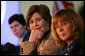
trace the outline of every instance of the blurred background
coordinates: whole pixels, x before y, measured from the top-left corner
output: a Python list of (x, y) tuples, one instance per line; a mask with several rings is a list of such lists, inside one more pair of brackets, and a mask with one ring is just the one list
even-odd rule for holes
[(1, 46), (3, 46), (8, 42), (12, 44), (17, 47), (19, 46), (19, 39), (13, 34), (9, 25), (8, 22), (9, 17), (12, 16), (12, 15), (18, 13), (16, 14), (20, 14), (20, 13), (24, 15), (25, 19), (26, 17), (26, 15), (28, 10), (31, 5), (35, 5), (44, 4), (48, 6), (50, 10), (50, 13), (53, 17), (53, 13), (54, 14), (56, 10), (63, 9), (65, 7), (66, 9), (69, 4), (69, 7), (75, 10), (77, 14), (78, 13), (79, 13), (80, 8), (83, 6), (84, 6), (84, 1), (63, 1), (65, 2), (59, 1), (1, 1)]

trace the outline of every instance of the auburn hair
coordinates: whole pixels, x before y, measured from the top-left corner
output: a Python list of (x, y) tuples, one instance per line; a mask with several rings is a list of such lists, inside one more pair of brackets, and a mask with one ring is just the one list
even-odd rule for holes
[(42, 5), (34, 5), (30, 6), (30, 7), (27, 13), (26, 19), (26, 23), (29, 28), (29, 21), (33, 14), (37, 12), (38, 13), (39, 13), (44, 20), (49, 23), (50, 27), (51, 25), (51, 17), (49, 8), (45, 5), (41, 4)]
[(74, 10), (70, 9), (64, 9), (57, 11), (54, 15), (52, 19), (51, 28), (51, 33), (53, 37), (56, 41), (56, 45), (59, 47), (61, 47), (65, 48), (65, 46), (66, 46), (64, 41), (63, 41), (59, 38), (57, 33), (56, 32), (55, 25), (57, 21), (65, 21), (63, 20), (70, 21), (71, 22), (73, 26), (72, 31), (73, 31), (73, 35), (74, 35), (76, 36), (72, 39), (74, 40), (79, 38), (80, 36), (80, 28), (79, 21), (80, 17)]

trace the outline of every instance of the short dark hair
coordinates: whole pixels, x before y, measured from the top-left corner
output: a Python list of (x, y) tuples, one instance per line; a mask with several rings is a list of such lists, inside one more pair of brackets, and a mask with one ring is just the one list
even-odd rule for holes
[(9, 18), (9, 24), (13, 23), (15, 21), (19, 22), (20, 24), (24, 26), (25, 24), (26, 26), (26, 22), (24, 16), (21, 14), (15, 14)]

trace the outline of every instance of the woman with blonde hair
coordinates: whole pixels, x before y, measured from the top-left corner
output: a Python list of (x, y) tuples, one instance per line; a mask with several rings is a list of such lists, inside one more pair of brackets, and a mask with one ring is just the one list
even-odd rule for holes
[(84, 54), (84, 46), (83, 48), (81, 41), (83, 41), (79, 38), (81, 38), (81, 31), (80, 24), (79, 20), (81, 20), (80, 16), (76, 13), (74, 13), (76, 12), (70, 9), (63, 9), (61, 10), (56, 12), (52, 19), (51, 29), (51, 33), (53, 37), (56, 41), (56, 43), (57, 47), (61, 47), (62, 48), (63, 46), (63, 51), (59, 53), (61, 54), (59, 55), (73, 55)]

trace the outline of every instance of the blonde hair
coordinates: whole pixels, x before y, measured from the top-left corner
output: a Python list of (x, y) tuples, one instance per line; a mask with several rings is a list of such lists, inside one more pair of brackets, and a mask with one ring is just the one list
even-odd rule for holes
[(77, 13), (76, 14), (74, 10), (68, 9), (63, 9), (61, 10), (56, 12), (52, 19), (51, 28), (51, 33), (53, 37), (56, 41), (56, 45), (59, 47), (61, 47), (65, 48), (65, 42), (61, 40), (58, 36), (56, 32), (55, 27), (56, 22), (60, 20), (64, 21), (65, 20), (70, 21), (73, 25), (72, 32), (73, 30), (73, 35), (77, 36), (73, 38), (73, 40), (78, 39), (80, 35), (79, 28), (80, 30), (79, 21), (80, 17)]

